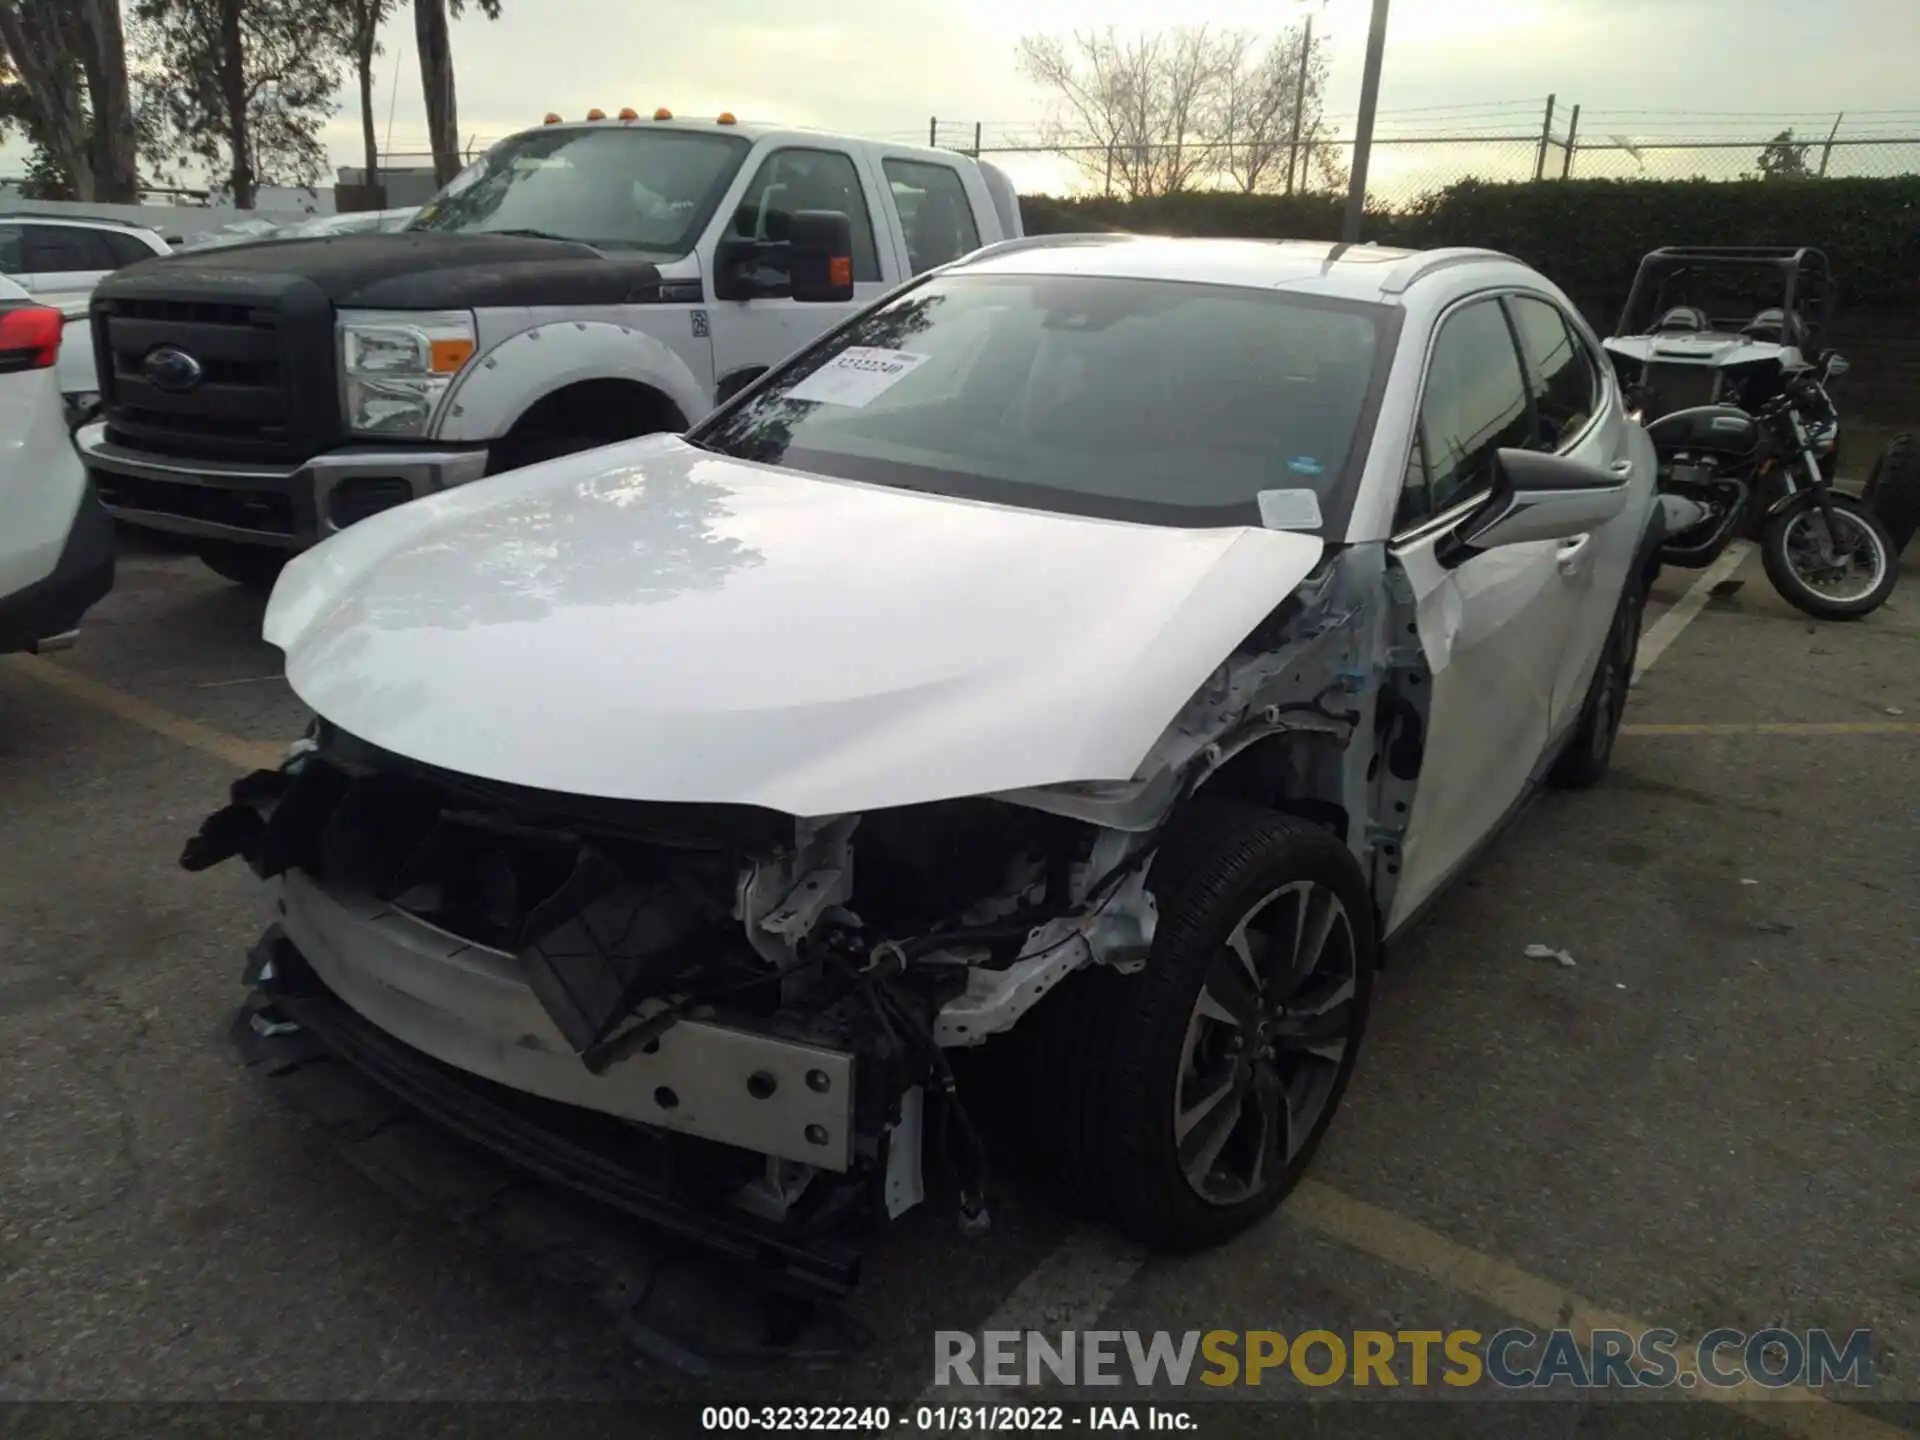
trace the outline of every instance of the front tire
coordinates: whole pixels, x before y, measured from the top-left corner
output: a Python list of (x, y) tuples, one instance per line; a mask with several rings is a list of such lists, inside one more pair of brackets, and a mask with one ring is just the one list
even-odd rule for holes
[(223, 578), (262, 594), (270, 592), (291, 556), (290, 552), (277, 548), (225, 541), (203, 541), (196, 546), (197, 553), (208, 567)]
[(1049, 999), (1056, 1032), (1076, 1031), (1068, 1069), (1041, 1102), (1054, 1117), (1052, 1161), (1122, 1232), (1159, 1250), (1188, 1251), (1217, 1245), (1265, 1217), (1297, 1183), (1331, 1120), (1352, 1072), (1370, 1004), (1377, 941), (1371, 895), (1359, 866), (1340, 838), (1309, 821), (1256, 808), (1201, 800), (1171, 834), (1152, 874), (1160, 915), (1151, 957), (1136, 975), (1090, 972)]
[(1839, 534), (1830, 538), (1819, 504), (1810, 497), (1774, 517), (1766, 525), (1761, 538), (1763, 564), (1770, 581), (1788, 604), (1820, 620), (1851, 620), (1870, 613), (1884, 603), (1897, 583), (1896, 547), (1883, 521), (1864, 503), (1840, 492), (1829, 492)]

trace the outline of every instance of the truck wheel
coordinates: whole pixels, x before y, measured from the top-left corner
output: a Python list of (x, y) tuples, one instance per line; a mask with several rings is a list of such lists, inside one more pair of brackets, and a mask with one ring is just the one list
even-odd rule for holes
[(196, 545), (197, 553), (206, 565), (223, 578), (263, 594), (271, 590), (292, 554), (281, 549), (238, 542), (204, 541)]
[(1055, 1085), (1043, 1094), (1055, 1169), (1128, 1235), (1157, 1248), (1182, 1252), (1219, 1244), (1267, 1215), (1300, 1179), (1350, 1078), (1370, 1003), (1376, 945), (1373, 903), (1361, 869), (1340, 839), (1310, 821), (1249, 806), (1202, 802), (1177, 826), (1156, 866), (1159, 919), (1151, 958), (1135, 976), (1093, 971), (1062, 987), (1048, 1002), (1055, 1028), (1069, 1043), (1056, 1052)]

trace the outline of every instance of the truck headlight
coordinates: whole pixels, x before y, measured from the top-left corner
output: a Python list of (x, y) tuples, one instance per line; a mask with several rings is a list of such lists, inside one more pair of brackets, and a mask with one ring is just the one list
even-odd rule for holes
[(344, 424), (352, 434), (426, 439), (438, 404), (477, 346), (472, 312), (343, 311), (338, 320)]

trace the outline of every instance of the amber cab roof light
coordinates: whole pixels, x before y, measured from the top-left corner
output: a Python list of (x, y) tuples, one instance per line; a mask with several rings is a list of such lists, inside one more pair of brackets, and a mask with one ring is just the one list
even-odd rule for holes
[(655, 121), (667, 121), (673, 119), (673, 115), (671, 110), (665, 107), (660, 107), (655, 110), (653, 117)]
[(633, 107), (623, 107), (618, 113), (618, 118), (622, 121), (633, 121), (639, 118), (638, 113)]
[(589, 109), (585, 118), (590, 121), (600, 121), (605, 119), (605, 112), (601, 109), (597, 107)]
[(553, 112), (549, 112), (544, 116), (543, 124), (553, 124), (562, 123), (562, 116)]

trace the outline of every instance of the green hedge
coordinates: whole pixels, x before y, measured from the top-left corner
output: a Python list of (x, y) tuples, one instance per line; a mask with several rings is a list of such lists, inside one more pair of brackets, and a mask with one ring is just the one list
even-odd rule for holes
[[(1430, 194), (1403, 210), (1368, 215), (1367, 239), (1414, 246), (1480, 245), (1512, 253), (1551, 277), (1586, 307), (1608, 313), (1623, 301), (1639, 259), (1648, 250), (1668, 244), (1812, 245), (1827, 252), (1844, 305), (1920, 309), (1920, 175), (1896, 178), (1733, 182), (1596, 180), (1493, 184), (1467, 180)], [(1339, 234), (1342, 200), (1326, 196), (1252, 196), (1209, 191), (1135, 202), (1038, 196), (1022, 201), (1031, 233), (1122, 228), (1150, 233), (1332, 240)]]

